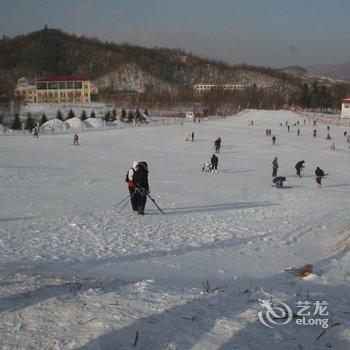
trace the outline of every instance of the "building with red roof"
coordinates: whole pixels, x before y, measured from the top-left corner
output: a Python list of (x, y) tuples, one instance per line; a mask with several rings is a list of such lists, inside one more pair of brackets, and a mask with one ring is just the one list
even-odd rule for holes
[(90, 79), (80, 75), (47, 75), (49, 76), (44, 76), (37, 80), (36, 85), (36, 102), (47, 102), (51, 103), (72, 102), (91, 102), (91, 83)]

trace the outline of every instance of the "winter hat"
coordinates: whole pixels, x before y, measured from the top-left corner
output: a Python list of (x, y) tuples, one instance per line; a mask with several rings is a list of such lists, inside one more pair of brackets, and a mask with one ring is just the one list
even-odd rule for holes
[(134, 161), (132, 165), (133, 168), (135, 169), (137, 166), (139, 162), (138, 161)]

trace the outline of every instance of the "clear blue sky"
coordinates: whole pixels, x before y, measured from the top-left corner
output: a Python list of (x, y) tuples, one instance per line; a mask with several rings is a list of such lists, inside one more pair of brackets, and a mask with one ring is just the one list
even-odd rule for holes
[(0, 0), (0, 33), (12, 36), (40, 29), (46, 24), (50, 27), (62, 29), (69, 32), (117, 42), (127, 42), (150, 47), (157, 46), (179, 48), (198, 54), (235, 63), (244, 63), (278, 67), (290, 65), (335, 64), (350, 61), (350, 0), (172, 0), (16, 0)]

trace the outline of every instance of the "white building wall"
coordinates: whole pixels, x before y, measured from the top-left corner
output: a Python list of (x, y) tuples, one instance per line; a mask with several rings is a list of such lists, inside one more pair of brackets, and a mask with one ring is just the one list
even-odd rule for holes
[(344, 119), (350, 118), (350, 102), (348, 103), (342, 103), (341, 118)]

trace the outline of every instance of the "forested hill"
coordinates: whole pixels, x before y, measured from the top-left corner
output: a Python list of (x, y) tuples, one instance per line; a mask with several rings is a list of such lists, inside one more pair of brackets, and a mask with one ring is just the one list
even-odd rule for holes
[(236, 66), (231, 66), (225, 63), (197, 57), (178, 49), (147, 48), (135, 46), (105, 42), (92, 38), (80, 37), (55, 29), (45, 29), (12, 38), (4, 38), (0, 43), (0, 78), (3, 87), (15, 82), (19, 78), (24, 76), (34, 80), (42, 75), (51, 74), (81, 74), (91, 78), (98, 85), (112, 90), (131, 89), (139, 91), (162, 90), (170, 91), (185, 85), (200, 82), (223, 82), (238, 83), (250, 85), (255, 84), (259, 87), (269, 87), (284, 90), (300, 88), (300, 80), (296, 77), (277, 70), (266, 68), (242, 65)]

